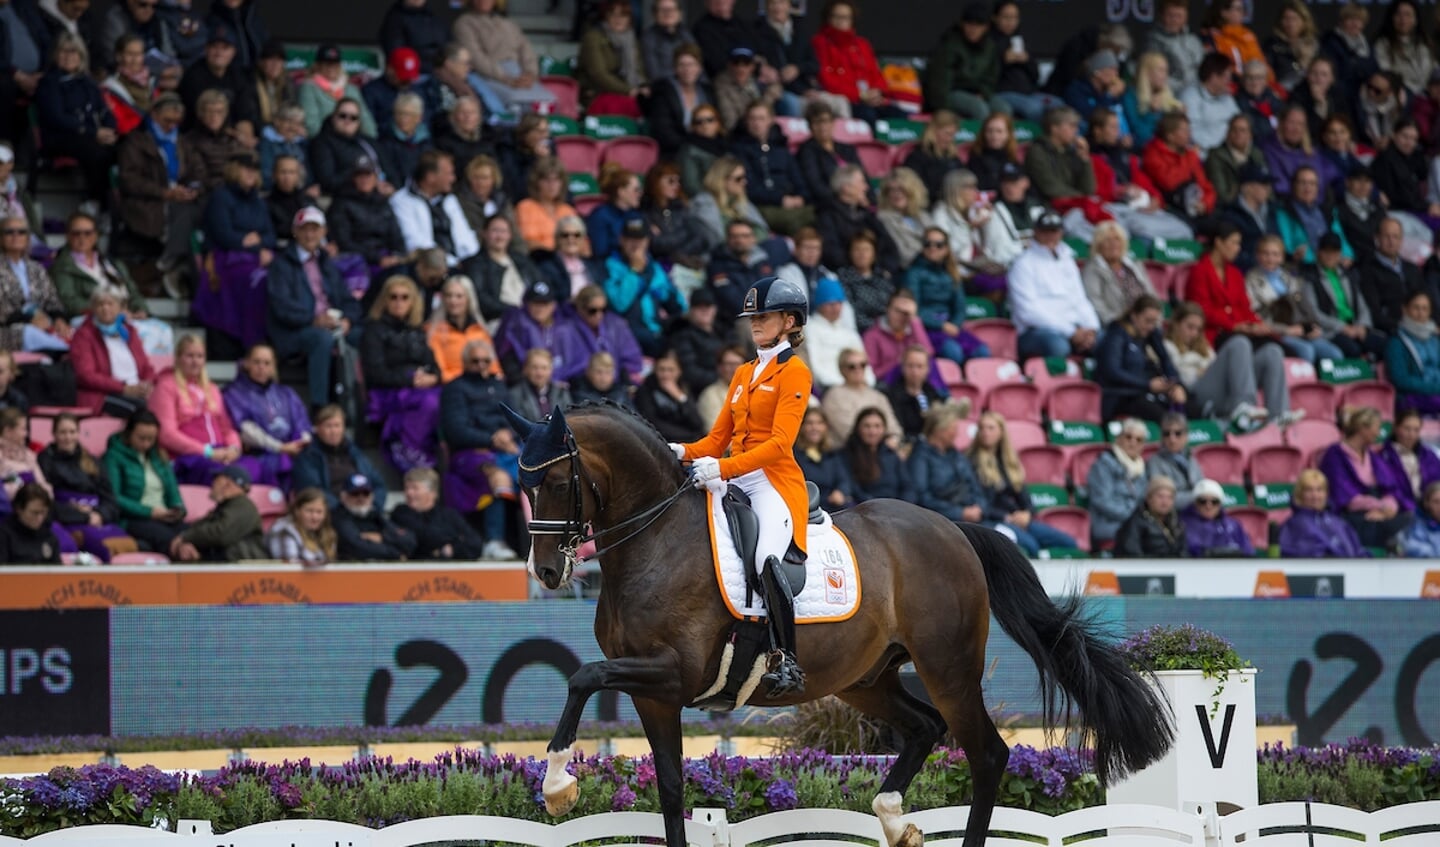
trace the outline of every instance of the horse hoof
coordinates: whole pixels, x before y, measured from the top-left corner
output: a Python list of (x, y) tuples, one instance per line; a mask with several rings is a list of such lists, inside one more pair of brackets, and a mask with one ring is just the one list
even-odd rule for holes
[(922, 847), (924, 841), (922, 832), (913, 824), (907, 824), (902, 832), (901, 836), (896, 842), (895, 847)]
[[(578, 802), (579, 796), (578, 780), (574, 777), (567, 774), (569, 778), (569, 783), (553, 792), (548, 792), (544, 794), (545, 807), (548, 814), (553, 817), (561, 817), (572, 811)], [(915, 846), (919, 845), (918, 839)]]

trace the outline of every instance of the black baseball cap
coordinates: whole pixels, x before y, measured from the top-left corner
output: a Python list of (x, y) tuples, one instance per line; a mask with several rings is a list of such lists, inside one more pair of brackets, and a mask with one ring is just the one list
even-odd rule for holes
[(639, 218), (632, 218), (624, 223), (620, 233), (622, 238), (639, 239), (650, 237), (650, 233), (649, 228), (644, 220)]
[(373, 493), (374, 488), (368, 477), (363, 474), (357, 473), (350, 476), (346, 482), (344, 489), (344, 493), (350, 494)]
[(522, 296), (523, 303), (546, 303), (555, 302), (557, 298), (554, 288), (548, 280), (540, 279), (530, 283)]
[(235, 34), (231, 28), (223, 24), (218, 24), (210, 28), (207, 44), (223, 43), (232, 46), (237, 46), (237, 41)]
[(1014, 182), (1026, 177), (1027, 175), (1023, 169), (1017, 164), (1012, 162), (1007, 162), (1002, 167), (999, 176), (999, 182)]
[(241, 488), (248, 491), (250, 489), (252, 482), (250, 475), (246, 469), (237, 465), (228, 465), (217, 472), (216, 476), (229, 479)]
[(1056, 212), (1047, 208), (1040, 216), (1036, 222), (1035, 227), (1038, 230), (1060, 230), (1064, 228), (1063, 218)]
[(1262, 183), (1266, 185), (1273, 185), (1274, 181), (1273, 176), (1265, 166), (1252, 162), (1248, 162), (1239, 169), (1238, 180), (1239, 184), (1252, 183)]
[(1332, 232), (1327, 232), (1320, 237), (1318, 244), (1318, 250), (1343, 251), (1343, 244), (1340, 235)]
[(341, 52), (339, 47), (333, 43), (321, 45), (317, 50), (315, 56), (315, 62), (320, 63), (338, 63), (342, 61)]

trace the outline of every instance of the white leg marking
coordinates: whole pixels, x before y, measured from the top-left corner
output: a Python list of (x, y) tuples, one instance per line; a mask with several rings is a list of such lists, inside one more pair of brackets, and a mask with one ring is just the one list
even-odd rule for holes
[(898, 792), (886, 792), (876, 796), (872, 804), (872, 808), (879, 820), (886, 839), (887, 844), (893, 847), (898, 843), (903, 833), (905, 825), (901, 819), (903, 814), (903, 802), (902, 795)]
[(542, 791), (547, 811), (552, 816), (562, 816), (572, 810), (578, 799), (578, 780), (566, 770), (566, 766), (573, 756), (573, 745), (561, 751), (547, 753), (547, 769), (542, 785)]

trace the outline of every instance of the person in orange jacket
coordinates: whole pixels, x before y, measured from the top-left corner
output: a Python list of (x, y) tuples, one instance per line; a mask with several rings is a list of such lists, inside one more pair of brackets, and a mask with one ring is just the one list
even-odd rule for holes
[(1216, 195), (1212, 184), (1205, 173), (1201, 159), (1191, 143), (1189, 119), (1182, 113), (1172, 112), (1162, 116), (1158, 124), (1155, 136), (1145, 147), (1142, 154), (1142, 170), (1164, 197), (1167, 206), (1191, 223), (1212, 213), (1215, 209)]
[(692, 461), (691, 474), (698, 489), (717, 479), (738, 486), (749, 497), (760, 523), (756, 557), (763, 561), (762, 580), (766, 589), (766, 605), (775, 646), (767, 672), (762, 678), (772, 699), (804, 691), (804, 673), (795, 657), (794, 600), (779, 561), (804, 562), (808, 503), (804, 476), (794, 457), (793, 446), (811, 396), (812, 374), (793, 348), (803, 342), (803, 328), (810, 308), (804, 286), (773, 276), (760, 279), (747, 291), (740, 316), (751, 318), (751, 334), (758, 351), (757, 358), (739, 367), (731, 380), (727, 402), (706, 438), (687, 444), (670, 443), (670, 448), (681, 461)]

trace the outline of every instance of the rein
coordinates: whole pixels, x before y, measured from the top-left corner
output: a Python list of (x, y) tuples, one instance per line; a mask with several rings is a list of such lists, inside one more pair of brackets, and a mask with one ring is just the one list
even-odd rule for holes
[[(583, 519), (583, 505), (582, 480), (594, 496), (599, 510), (603, 511), (605, 507), (597, 487), (585, 471), (573, 434), (567, 431), (565, 437), (567, 452), (534, 467), (521, 465), (521, 470), (536, 472), (568, 459), (570, 465), (572, 504), (571, 517), (566, 520), (530, 520), (527, 529), (531, 536), (563, 536), (562, 551), (573, 566), (596, 560), (604, 553), (609, 552), (630, 541), (650, 526), (680, 499), (693, 484), (687, 477), (673, 494), (644, 510), (610, 527), (586, 534), (586, 525)], [(636, 527), (621, 538), (582, 558), (577, 555), (578, 548), (587, 542), (594, 541), (638, 523)]]

